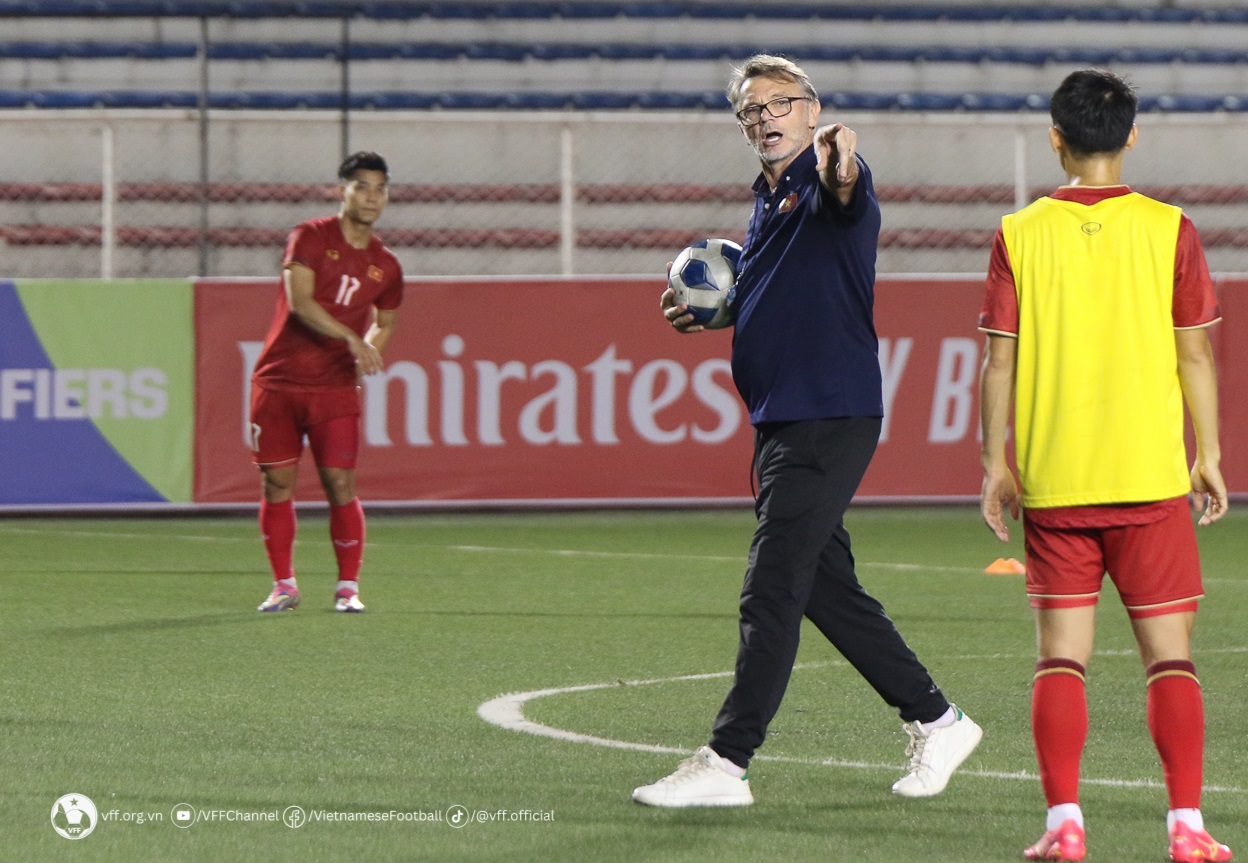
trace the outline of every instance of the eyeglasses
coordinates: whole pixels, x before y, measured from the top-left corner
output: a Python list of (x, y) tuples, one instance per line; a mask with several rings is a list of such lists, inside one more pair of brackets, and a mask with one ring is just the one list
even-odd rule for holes
[(762, 119), (762, 113), (765, 108), (772, 118), (779, 118), (792, 112), (793, 102), (798, 101), (814, 101), (809, 97), (799, 96), (778, 98), (761, 105), (753, 105), (738, 111), (735, 115), (743, 126), (750, 127), (759, 124)]

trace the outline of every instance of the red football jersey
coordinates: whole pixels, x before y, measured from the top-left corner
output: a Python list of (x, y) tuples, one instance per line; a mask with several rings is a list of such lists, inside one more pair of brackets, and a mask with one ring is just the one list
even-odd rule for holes
[[(346, 241), (337, 215), (303, 222), (292, 231), (288, 240), (282, 267), (294, 263), (309, 267), (315, 274), (314, 298), (336, 319), (363, 337), (374, 320), (374, 309), (395, 310), (401, 304), (403, 291), (401, 267), (396, 257), (374, 236), (366, 249), (356, 249)], [(353, 358), (344, 340), (328, 337), (309, 328), (291, 312), (283, 283), (279, 283), (275, 314), (252, 379), (268, 388), (306, 390), (355, 387), (357, 378)]]

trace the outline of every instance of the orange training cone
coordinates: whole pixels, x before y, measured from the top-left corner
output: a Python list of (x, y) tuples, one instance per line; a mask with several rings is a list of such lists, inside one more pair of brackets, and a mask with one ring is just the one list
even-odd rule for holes
[(999, 558), (985, 568), (984, 572), (988, 574), (999, 575), (1014, 575), (1025, 574), (1026, 570), (1025, 566), (1015, 558)]

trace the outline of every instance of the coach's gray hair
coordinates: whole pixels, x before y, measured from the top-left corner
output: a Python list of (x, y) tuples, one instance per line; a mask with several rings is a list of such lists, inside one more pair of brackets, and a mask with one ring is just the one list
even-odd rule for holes
[(780, 56), (764, 54), (757, 54), (747, 59), (740, 68), (734, 68), (725, 93), (735, 111), (738, 107), (741, 90), (747, 80), (757, 77), (777, 78), (798, 84), (807, 96), (818, 103), (819, 97), (807, 73), (795, 63), (788, 59)]

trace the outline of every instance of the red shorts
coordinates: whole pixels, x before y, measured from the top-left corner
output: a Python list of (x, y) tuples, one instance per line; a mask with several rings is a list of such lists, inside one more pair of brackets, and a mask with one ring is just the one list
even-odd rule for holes
[(318, 467), (355, 469), (359, 446), (359, 396), (355, 389), (312, 391), (272, 390), (253, 384), (250, 409), (250, 441), (253, 463), (263, 466), (281, 466), (298, 462), (302, 455), (303, 440), (306, 435)]
[(1144, 524), (1109, 527), (1057, 528), (1042, 526), (1025, 517), (1024, 524), (1028, 597), (1033, 608), (1065, 608), (1096, 605), (1104, 576), (1108, 571), (1132, 619), (1195, 610), (1203, 592), (1193, 519), (1184, 499), (1179, 498), (1161, 519)]

